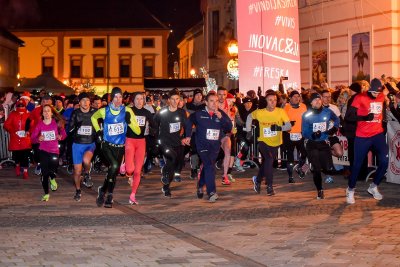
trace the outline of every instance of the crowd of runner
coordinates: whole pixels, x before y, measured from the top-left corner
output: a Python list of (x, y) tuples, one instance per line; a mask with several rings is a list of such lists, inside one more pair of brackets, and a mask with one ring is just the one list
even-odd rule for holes
[[(181, 173), (186, 157), (190, 158), (191, 173), (189, 179), (196, 180), (197, 196), (200, 200), (206, 195), (211, 203), (218, 199), (216, 180), (228, 187), (235, 181), (233, 171), (242, 172), (248, 167), (246, 160), (250, 158), (260, 165), (258, 174), (252, 178), (255, 193), (261, 193), (263, 181), (268, 195), (275, 195), (273, 178), (274, 168), (278, 167), (287, 169), (288, 183), (296, 183), (294, 172), (301, 180), (306, 176), (307, 166), (311, 167), (317, 199), (324, 199), (323, 174), (329, 175), (336, 170), (331, 157), (342, 157), (343, 149), (337, 135), (345, 135), (348, 141), (348, 159), (351, 165), (342, 172), (348, 180), (345, 200), (350, 204), (356, 203), (354, 195), (357, 180), (365, 179), (364, 171), (368, 166), (368, 153), (372, 152), (377, 158), (378, 165), (373, 181), (366, 190), (377, 200), (384, 198), (377, 188), (384, 177), (388, 164), (388, 147), (385, 136), (387, 120), (400, 120), (400, 94), (394, 83), (387, 79), (373, 79), (370, 84), (366, 81), (355, 82), (348, 87), (339, 87), (332, 89), (315, 86), (307, 90), (288, 90), (285, 95), (281, 80), (278, 91), (269, 90), (263, 95), (252, 90), (244, 94), (221, 87), (204, 95), (203, 89), (193, 90), (190, 100), (176, 88), (163, 95), (138, 92), (132, 94), (124, 93), (117, 87), (102, 97), (82, 92), (77, 96), (51, 96), (42, 92), (36, 98), (27, 92), (7, 95), (0, 106), (0, 121), (10, 136), (8, 148), (12, 152), (16, 175), (28, 179), (28, 168), (31, 163), (36, 164), (35, 174), (40, 175), (44, 193), (41, 201), (49, 201), (49, 189), (55, 191), (59, 188), (56, 179), (59, 165), (70, 164), (73, 168), (73, 177), (76, 191), (73, 198), (80, 202), (82, 195), (81, 184), (89, 188), (93, 186), (90, 172), (94, 155), (98, 155), (108, 167), (103, 184), (97, 188), (97, 205), (112, 208), (117, 175), (125, 174), (131, 189), (129, 204), (139, 204), (136, 196), (141, 177), (150, 171), (156, 162), (161, 166), (161, 192), (166, 197), (172, 197), (171, 182), (182, 182)], [(222, 169), (222, 177), (216, 179), (216, 168)], [(258, 149), (250, 152), (252, 146)]]

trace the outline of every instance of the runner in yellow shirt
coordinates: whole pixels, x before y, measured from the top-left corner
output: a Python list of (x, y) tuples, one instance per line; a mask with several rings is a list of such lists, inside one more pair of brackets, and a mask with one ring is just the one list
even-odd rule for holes
[(273, 162), (277, 155), (278, 149), (282, 142), (282, 131), (287, 131), (291, 129), (290, 121), (285, 111), (281, 108), (276, 108), (277, 100), (277, 94), (272, 90), (268, 90), (266, 94), (267, 107), (264, 109), (258, 109), (249, 114), (246, 121), (246, 128), (248, 133), (247, 138), (252, 140), (251, 131), (252, 119), (258, 120), (260, 134), (258, 140), (258, 148), (262, 156), (262, 163), (259, 170), (258, 175), (253, 177), (254, 189), (259, 194), (261, 190), (261, 183), (264, 177), (266, 178), (267, 194), (270, 196), (274, 195), (273, 182)]

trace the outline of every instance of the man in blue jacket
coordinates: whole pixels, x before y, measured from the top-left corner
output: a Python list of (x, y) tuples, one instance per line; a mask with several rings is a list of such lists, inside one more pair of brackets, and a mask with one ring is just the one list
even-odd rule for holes
[(230, 132), (232, 128), (232, 123), (228, 116), (225, 113), (218, 109), (218, 95), (214, 92), (209, 92), (205, 98), (205, 102), (206, 106), (192, 114), (190, 116), (186, 123), (185, 132), (187, 137), (182, 141), (189, 146), (193, 124), (196, 128), (196, 138), (195, 142), (197, 150), (203, 164), (201, 171), (200, 178), (197, 185), (197, 195), (199, 199), (203, 198), (203, 188), (205, 184), (206, 186), (210, 202), (214, 202), (219, 198), (216, 192), (215, 173), (215, 162), (218, 155), (222, 137), (224, 132)]
[(322, 178), (321, 174), (322, 170), (327, 171), (333, 167), (331, 151), (329, 144), (329, 136), (337, 132), (339, 125), (339, 119), (330, 109), (322, 107), (321, 95), (317, 93), (313, 93), (310, 97), (310, 101), (311, 107), (302, 116), (302, 135), (306, 141), (305, 145), (308, 159), (312, 166), (313, 170), (313, 177), (314, 183), (318, 192), (317, 195), (317, 199), (324, 199), (324, 193), (322, 185)]

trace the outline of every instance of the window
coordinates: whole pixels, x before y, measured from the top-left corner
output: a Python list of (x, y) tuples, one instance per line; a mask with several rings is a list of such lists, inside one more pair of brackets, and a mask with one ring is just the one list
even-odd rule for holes
[(120, 57), (119, 64), (119, 69), (120, 77), (125, 78), (131, 77), (130, 76), (131, 61), (130, 57), (126, 56), (122, 57)]
[(54, 75), (54, 57), (43, 57), (42, 60), (42, 73), (52, 73), (50, 74)]
[(119, 47), (122, 48), (130, 48), (131, 46), (131, 39), (129, 38), (120, 38), (119, 41)]
[(70, 48), (81, 48), (82, 46), (82, 40), (80, 39), (70, 39)]
[(93, 63), (94, 68), (93, 73), (95, 78), (104, 78), (105, 76), (105, 56), (96, 56), (94, 59), (94, 65)]
[(73, 78), (80, 78), (81, 76), (81, 69), (82, 61), (81, 57), (73, 57), (71, 58), (70, 67), (70, 77)]
[(104, 48), (105, 46), (105, 39), (103, 38), (99, 39), (93, 39), (93, 48)]
[(152, 58), (144, 58), (143, 61), (143, 77), (154, 77), (154, 59)]
[(209, 56), (213, 57), (217, 55), (219, 40), (219, 12), (218, 10), (216, 11), (212, 11), (211, 16), (211, 20), (210, 31), (211, 35), (209, 47), (210, 47), (209, 54)]
[(154, 45), (154, 39), (152, 38), (145, 38), (143, 39), (142, 40), (142, 47), (145, 48), (152, 48), (156, 47)]

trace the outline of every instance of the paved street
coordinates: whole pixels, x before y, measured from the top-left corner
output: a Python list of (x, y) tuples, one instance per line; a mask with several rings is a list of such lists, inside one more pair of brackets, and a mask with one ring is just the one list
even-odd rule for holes
[[(83, 191), (82, 201), (78, 203), (73, 200), (74, 190), (71, 177), (62, 169), (58, 178), (59, 190), (51, 193), (50, 201), (46, 203), (39, 201), (43, 192), (38, 177), (32, 174), (27, 181), (15, 176), (13, 169), (2, 169), (0, 173), (0, 266), (244, 266), (400, 266), (400, 185), (383, 183), (380, 188), (385, 198), (379, 203), (368, 195), (366, 182), (359, 182), (356, 193), (356, 205), (346, 206), (344, 192), (347, 182), (340, 176), (336, 176), (334, 184), (325, 184), (326, 200), (315, 200), (316, 194), (310, 173), (305, 180), (297, 180), (297, 184), (287, 184), (286, 171), (275, 171), (276, 195), (272, 197), (267, 196), (265, 190), (258, 196), (252, 189), (251, 176), (256, 171), (250, 170), (242, 174), (234, 173), (238, 179), (229, 188), (218, 185), (219, 199), (214, 205), (205, 200), (198, 200), (195, 195), (195, 182), (187, 179), (172, 185), (172, 199), (163, 198), (157, 168), (141, 182), (137, 196), (140, 206), (129, 206), (128, 201), (130, 190), (126, 180), (121, 177), (117, 184), (113, 209), (98, 208), (95, 203), (97, 185), (101, 185), (104, 175), (94, 175), (95, 188)], [(189, 176), (187, 169), (182, 177)]]

